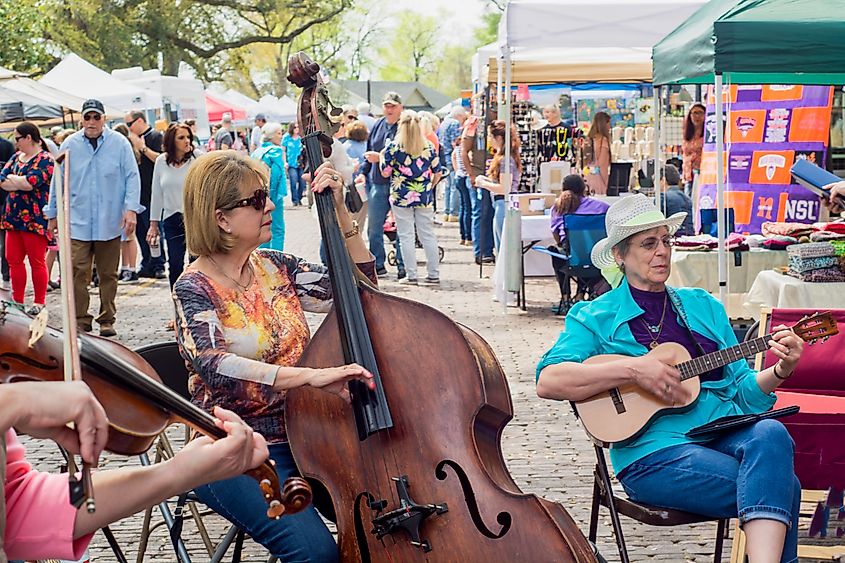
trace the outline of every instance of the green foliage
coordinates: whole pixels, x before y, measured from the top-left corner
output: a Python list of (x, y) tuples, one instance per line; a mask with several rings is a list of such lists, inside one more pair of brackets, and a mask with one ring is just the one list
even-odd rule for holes
[(409, 11), (399, 12), (396, 18), (397, 24), (386, 44), (378, 49), (379, 57), (382, 62), (379, 73), (383, 80), (400, 81), (422, 81), (433, 73), (435, 61), (439, 55), (437, 51), (438, 43), (438, 28), (436, 18)]
[(37, 6), (30, 2), (14, 2), (7, 0), (0, 0), (0, 62), (0, 66), (13, 70), (36, 74), (43, 73), (50, 65), (53, 60), (43, 39), (44, 34), (43, 17)]
[(498, 33), (498, 26), (502, 15), (501, 11), (496, 10), (487, 12), (482, 15), (482, 25), (475, 30), (474, 37), (477, 48), (490, 43), (496, 40)]

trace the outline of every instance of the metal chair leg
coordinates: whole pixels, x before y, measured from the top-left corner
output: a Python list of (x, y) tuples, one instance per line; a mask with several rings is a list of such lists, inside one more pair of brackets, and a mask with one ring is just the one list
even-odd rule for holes
[[(594, 475), (594, 482), (592, 502), (590, 517), (588, 540), (591, 542), (595, 543), (597, 539), (597, 532), (599, 515), (601, 490), (597, 479), (597, 475)], [(599, 471), (597, 467), (595, 471)]]
[(715, 546), (714, 563), (721, 563), (724, 539), (729, 525), (730, 520), (728, 519), (717, 520), (717, 534)]
[(222, 560), (236, 536), (240, 531), (238, 527), (233, 524), (229, 529), (224, 537), (218, 545), (209, 563), (221, 563)]
[(118, 544), (113, 534), (108, 526), (101, 528), (104, 535), (118, 562), (119, 563), (128, 563), (126, 558)]
[(625, 543), (620, 520), (613, 497), (612, 488), (606, 462), (602, 450), (598, 446), (594, 446), (596, 451), (598, 464), (600, 470), (598, 474), (603, 495), (607, 502), (616, 541), (622, 563), (630, 563), (630, 561)]
[(239, 529), (235, 541), (235, 546), (232, 559), (232, 563), (241, 563), (241, 556), (242, 552), (245, 533), (242, 529)]

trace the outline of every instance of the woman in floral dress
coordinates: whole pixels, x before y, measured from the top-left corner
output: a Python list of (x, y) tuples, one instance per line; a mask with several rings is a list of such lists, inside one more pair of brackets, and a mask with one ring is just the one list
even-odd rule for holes
[(386, 178), (391, 178), (390, 201), (396, 224), (401, 250), (406, 259), (407, 283), (418, 284), (415, 254), (415, 242), (418, 235), (426, 255), (427, 275), (425, 283), (439, 284), (439, 255), (437, 239), (434, 230), (434, 187), (441, 177), (440, 163), (435, 148), (423, 135), (419, 118), (415, 111), (405, 110), (401, 115), (398, 126), (396, 139), (385, 148), (381, 165), (381, 173)]
[(22, 122), (15, 129), (15, 139), (18, 151), (6, 164), (0, 173), (0, 188), (8, 192), (0, 223), (0, 229), (4, 229), (6, 238), (5, 250), (10, 269), (13, 301), (23, 304), (27, 280), (27, 274), (24, 258), (28, 259), (32, 275), (34, 294), (34, 305), (28, 312), (36, 315), (45, 304), (48, 281), (48, 274), (45, 261), (47, 248), (51, 235), (47, 229), (47, 221), (43, 215), (43, 208), (47, 205), (54, 164), (54, 160), (41, 137), (38, 127), (30, 122)]

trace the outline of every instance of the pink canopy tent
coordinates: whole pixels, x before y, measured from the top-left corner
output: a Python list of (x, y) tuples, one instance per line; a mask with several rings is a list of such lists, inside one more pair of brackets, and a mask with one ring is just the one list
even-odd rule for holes
[(209, 122), (213, 123), (221, 121), (224, 114), (230, 114), (233, 121), (239, 121), (246, 120), (247, 116), (246, 110), (221, 99), (217, 98), (207, 92), (205, 94), (206, 106)]

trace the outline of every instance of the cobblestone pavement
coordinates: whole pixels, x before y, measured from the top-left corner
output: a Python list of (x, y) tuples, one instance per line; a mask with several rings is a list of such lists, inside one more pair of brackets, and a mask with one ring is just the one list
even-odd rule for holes
[[(397, 283), (393, 269), (388, 280), (379, 280), (384, 291), (427, 303), (480, 333), (493, 347), (508, 377), (515, 415), (503, 434), (502, 447), (511, 473), (522, 489), (562, 503), (586, 534), (592, 488), (591, 473), (595, 458), (591, 445), (567, 405), (538, 399), (534, 390), (534, 369), (539, 356), (554, 342), (561, 328), (561, 318), (551, 314), (551, 305), (557, 301), (557, 286), (553, 279), (528, 280), (528, 312), (509, 307), (506, 313), (501, 305), (491, 300), (490, 280), (493, 268), (485, 266), (483, 278), (479, 279), (479, 267), (473, 263), (471, 248), (459, 246), (458, 223), (449, 223), (437, 228), (439, 243), (445, 248), (440, 287), (408, 287)], [(173, 308), (166, 280), (145, 280), (137, 284), (120, 285), (118, 297), (117, 340), (130, 347), (174, 339), (173, 333), (164, 329)], [(711, 523), (666, 530), (642, 526), (629, 521), (624, 524), (632, 560), (705, 561), (712, 558), (711, 548), (716, 528)], [(318, 259), (318, 223), (306, 207), (286, 209), (286, 250), (313, 260)], [(111, 526), (119, 543), (131, 561), (136, 558), (142, 514)], [(38, 469), (55, 471), (61, 459), (54, 445), (23, 438)], [(163, 527), (155, 529), (143, 561), (176, 561)], [(619, 560), (605, 511), (600, 520), (598, 548), (609, 561)], [(194, 525), (188, 521), (183, 534), (195, 562), (209, 559)], [(115, 561), (102, 534), (97, 534), (91, 546), (92, 561)], [(214, 542), (220, 539), (229, 525), (216, 515), (204, 519)], [(248, 540), (244, 550), (244, 561), (265, 561), (267, 553)], [(139, 460), (107, 455), (104, 466), (108, 468), (137, 464)], [(54, 292), (48, 296), (52, 322), (59, 324), (58, 294)], [(313, 329), (320, 324), (321, 316), (313, 315), (309, 320)], [(98, 307), (96, 290), (92, 290), (92, 312)], [(418, 251), (419, 260), (424, 260), (423, 251)]]

